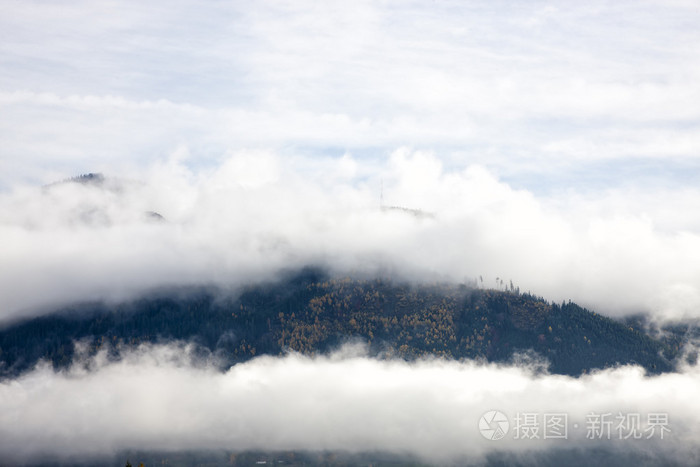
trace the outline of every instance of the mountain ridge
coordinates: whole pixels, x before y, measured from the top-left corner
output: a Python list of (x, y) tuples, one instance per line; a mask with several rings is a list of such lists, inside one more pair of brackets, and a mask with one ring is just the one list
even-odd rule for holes
[(206, 287), (169, 292), (117, 304), (83, 304), (58, 310), (54, 313), (12, 324), (0, 330), (0, 376), (15, 376), (32, 368), (40, 359), (49, 360), (57, 370), (70, 365), (75, 356), (75, 342), (81, 342), (91, 356), (105, 348), (117, 359), (121, 350), (142, 344), (176, 341), (193, 342), (202, 352), (215, 354), (224, 368), (260, 355), (281, 355), (289, 351), (312, 355), (329, 352), (351, 339), (365, 341), (372, 357), (412, 360), (429, 356), (450, 359), (474, 359), (492, 362), (512, 362), (519, 354), (528, 353), (548, 360), (550, 372), (575, 376), (594, 370), (629, 364), (638, 364), (651, 374), (672, 371), (682, 349), (682, 341), (652, 338), (638, 325), (613, 320), (569, 302), (554, 304), (532, 294), (448, 284), (413, 285), (384, 278), (367, 279), (332, 277), (322, 269), (307, 268), (278, 281), (247, 286), (237, 295), (223, 296)]

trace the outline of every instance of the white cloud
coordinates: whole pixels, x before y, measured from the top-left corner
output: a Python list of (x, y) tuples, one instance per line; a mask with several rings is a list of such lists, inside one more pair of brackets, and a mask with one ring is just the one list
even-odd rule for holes
[(522, 165), (535, 172), (576, 170), (589, 162), (645, 157), (667, 164), (698, 159), (697, 131), (700, 72), (695, 59), (700, 49), (696, 8), (682, 3), (631, 2), (571, 4), (416, 3), (332, 2), (319, 6), (311, 2), (205, 3), (182, 1), (148, 4), (121, 2), (118, 8), (111, 2), (16, 4), (0, 20), (4, 33), (0, 56), (7, 65), (0, 79), (1, 186), (8, 188), (16, 179), (48, 182), (56, 175), (128, 165), (147, 165), (182, 144), (189, 146), (195, 160), (206, 164), (229, 152), (249, 148), (278, 151), (292, 147), (323, 152), (336, 147), (339, 152), (378, 148), (379, 152), (405, 145), (460, 152), (456, 161), (463, 167), (475, 162), (505, 172)]
[[(66, 184), (43, 189), (23, 188), (0, 196), (0, 233), (4, 247), (0, 252), (3, 320), (73, 301), (107, 298), (124, 299), (157, 286), (210, 283), (230, 287), (272, 276), (281, 269), (319, 263), (341, 273), (391, 270), (404, 279), (470, 281), (482, 274), (491, 286), (496, 277), (511, 279), (522, 288), (557, 301), (572, 299), (606, 314), (646, 311), (659, 317), (697, 317), (700, 276), (700, 219), (695, 215), (700, 194), (694, 189), (642, 191), (635, 187), (590, 194), (572, 191), (545, 196), (513, 188), (479, 165), (457, 170), (447, 169), (433, 154), (402, 149), (391, 154), (384, 164), (366, 164), (349, 154), (339, 158), (282, 157), (273, 152), (239, 151), (214, 166), (194, 172), (184, 165), (190, 160), (186, 147), (179, 149), (173, 157), (123, 179), (109, 178), (103, 187)], [(381, 212), (378, 205), (383, 182), (385, 205), (421, 209), (434, 217), (420, 218), (398, 211)], [(144, 213), (157, 210), (167, 222), (152, 222)]]
[[(477, 461), (496, 450), (519, 454), (556, 448), (607, 448), (614, 452), (645, 451), (661, 458), (690, 464), (697, 462), (700, 407), (695, 396), (700, 389), (700, 375), (696, 366), (680, 372), (647, 378), (639, 367), (624, 367), (577, 378), (534, 373), (529, 367), (511, 367), (452, 361), (430, 360), (413, 363), (369, 359), (355, 348), (347, 347), (328, 357), (309, 358), (296, 355), (258, 358), (220, 373), (201, 363), (193, 364), (185, 348), (174, 346), (142, 347), (119, 362), (108, 362), (103, 354), (90, 361), (90, 372), (80, 363), (58, 374), (43, 366), (19, 378), (0, 383), (0, 455), (6, 459), (35, 459), (42, 454), (74, 460), (124, 449), (171, 450), (203, 449), (256, 450), (331, 450), (355, 452), (381, 451), (417, 456), (430, 462)], [(568, 416), (568, 439), (543, 439), (540, 425), (540, 440), (514, 439), (516, 415), (535, 412), (541, 425), (543, 414), (564, 413)], [(621, 439), (613, 423), (610, 439), (587, 439), (590, 414), (640, 414), (642, 440)], [(483, 438), (478, 429), (479, 418), (488, 410), (499, 410), (508, 416), (512, 427), (504, 439), (493, 441)], [(660, 413), (669, 417), (663, 441), (658, 430), (648, 439), (647, 414)]]

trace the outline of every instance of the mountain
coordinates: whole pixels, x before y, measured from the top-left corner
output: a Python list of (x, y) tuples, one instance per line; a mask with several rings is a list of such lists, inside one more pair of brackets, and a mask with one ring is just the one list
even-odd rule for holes
[[(140, 199), (139, 194), (145, 184), (134, 180), (106, 176), (101, 173), (94, 173), (90, 172), (55, 182), (42, 186), (42, 199), (43, 209), (61, 213), (60, 218), (66, 223), (72, 225), (102, 226), (138, 222), (162, 222), (166, 221), (165, 217), (150, 206), (148, 201)], [(141, 200), (135, 204), (130, 197)]]
[(235, 296), (204, 288), (180, 289), (114, 305), (98, 303), (76, 305), (36, 318), (11, 324), (0, 330), (0, 376), (15, 376), (31, 368), (41, 359), (49, 360), (56, 369), (68, 366), (76, 355), (75, 341), (83, 354), (92, 355), (105, 348), (116, 359), (122, 350), (144, 343), (160, 343), (175, 340), (192, 342), (203, 356), (214, 355), (223, 368), (262, 354), (279, 355), (291, 350), (310, 355), (329, 352), (350, 340), (365, 341), (373, 357), (412, 359), (431, 357), (507, 362), (523, 358), (544, 357), (549, 363), (549, 372), (576, 376), (592, 370), (625, 364), (639, 364), (651, 373), (671, 371), (681, 348), (681, 341), (653, 339), (634, 324), (615, 321), (572, 303), (554, 304), (533, 295), (510, 291), (481, 289), (449, 284), (416, 285), (384, 279), (333, 278), (320, 269), (307, 268), (282, 280), (249, 286)]

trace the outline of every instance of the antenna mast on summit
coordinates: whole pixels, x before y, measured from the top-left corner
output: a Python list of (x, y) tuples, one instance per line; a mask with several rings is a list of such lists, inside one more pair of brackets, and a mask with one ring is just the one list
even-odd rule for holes
[(381, 183), (380, 198), (380, 209), (383, 209), (384, 205), (383, 190), (383, 179), (381, 179)]

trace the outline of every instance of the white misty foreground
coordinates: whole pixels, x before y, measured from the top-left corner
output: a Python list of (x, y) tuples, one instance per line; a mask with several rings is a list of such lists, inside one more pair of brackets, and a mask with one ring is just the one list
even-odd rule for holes
[[(431, 462), (476, 461), (496, 450), (518, 454), (560, 448), (608, 448), (617, 452), (649, 452), (658, 458), (696, 465), (700, 458), (700, 367), (685, 367), (679, 372), (647, 378), (639, 367), (616, 368), (577, 378), (546, 374), (531, 366), (505, 366), (441, 360), (410, 362), (369, 359), (360, 345), (347, 345), (332, 355), (312, 358), (293, 354), (282, 357), (261, 356), (222, 373), (207, 364), (194, 364), (187, 346), (173, 344), (166, 346), (144, 346), (131, 352), (118, 362), (108, 362), (103, 354), (77, 363), (68, 371), (57, 373), (43, 365), (19, 378), (0, 383), (0, 458), (17, 461), (36, 459), (45, 454), (57, 459), (79, 460), (124, 449), (166, 450), (219, 449), (379, 451), (416, 456)], [(613, 423), (610, 439), (588, 439), (587, 416), (606, 414), (640, 415), (642, 439), (621, 439)], [(477, 425), (481, 416), (491, 410), (499, 410), (509, 418), (510, 428), (503, 439), (492, 441), (482, 436)], [(567, 439), (543, 439), (542, 416), (554, 413), (567, 414)], [(527, 413), (537, 413), (539, 439), (515, 439), (515, 416)], [(659, 429), (646, 432), (649, 413), (665, 416), (663, 440)]]
[[(515, 189), (481, 166), (448, 168), (432, 153), (399, 149), (382, 161), (368, 161), (349, 155), (333, 158), (279, 156), (276, 152), (239, 151), (211, 166), (191, 168), (185, 150), (143, 170), (107, 177), (102, 184), (64, 183), (45, 188), (19, 187), (0, 195), (0, 291), (0, 321), (37, 314), (69, 302), (106, 299), (125, 300), (157, 286), (212, 284), (232, 288), (252, 282), (274, 279), (281, 269), (296, 269), (313, 263), (340, 273), (382, 274), (415, 281), (445, 280), (471, 283), (481, 275), (484, 287), (502, 287), (499, 278), (551, 300), (574, 300), (606, 315), (645, 311), (658, 318), (699, 317), (700, 299), (700, 190), (685, 188), (648, 191), (642, 187), (617, 188), (600, 193), (560, 192), (541, 194)], [(416, 217), (408, 211), (379, 209), (382, 186), (384, 204), (422, 210), (425, 215)], [(163, 221), (146, 214), (151, 210), (163, 215)]]

